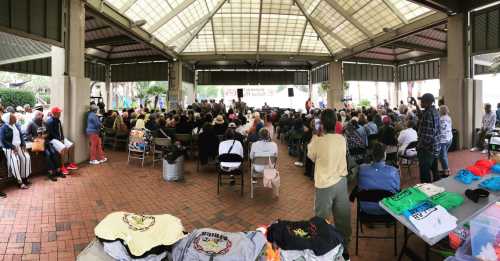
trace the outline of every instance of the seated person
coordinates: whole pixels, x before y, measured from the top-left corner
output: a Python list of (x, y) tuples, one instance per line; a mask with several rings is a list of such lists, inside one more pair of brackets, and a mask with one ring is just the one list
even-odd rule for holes
[(145, 116), (144, 114), (140, 114), (135, 121), (134, 128), (139, 129), (144, 129), (145, 127)]
[(227, 128), (227, 124), (226, 124), (224, 119), (222, 115), (217, 115), (217, 117), (215, 118), (213, 127), (214, 133), (217, 136), (221, 136), (225, 134)]
[(200, 130), (198, 138), (199, 150), (199, 160), (202, 165), (207, 164), (209, 159), (215, 158), (218, 154), (218, 146), (219, 142), (213, 131), (213, 127), (211, 124), (211, 117), (207, 117), (208, 122), (207, 120), (203, 125)]
[[(257, 156), (263, 156), (267, 157), (272, 156), (278, 156), (278, 147), (276, 143), (272, 141), (270, 135), (269, 131), (265, 128), (261, 128), (259, 132), (259, 140), (253, 143), (251, 147), (250, 156), (249, 154), (250, 159), (254, 159)], [(257, 172), (262, 172), (267, 165), (254, 165), (254, 170)]]
[(183, 134), (189, 134), (192, 132), (193, 128), (193, 124), (189, 123), (188, 120), (187, 116), (181, 114), (180, 119), (175, 128), (176, 132), (176, 133)]
[(257, 133), (258, 133), (260, 129), (264, 127), (264, 124), (260, 117), (260, 113), (259, 112), (255, 112), (254, 115), (254, 117), (252, 125), (248, 131), (248, 138), (250, 142), (253, 142), (258, 140), (258, 136)]
[(383, 126), (380, 128), (378, 136), (379, 141), (387, 147), (387, 152), (389, 153), (393, 153), (397, 151), (397, 146), (398, 142), (396, 138), (396, 133), (394, 128), (392, 125), (392, 121), (390, 117), (388, 116), (384, 116), (382, 122), (383, 120)]
[(71, 155), (70, 150), (74, 148), (74, 143), (65, 138), (62, 125), (60, 118), (62, 111), (62, 109), (58, 107), (53, 107), (51, 110), (51, 117), (47, 120), (46, 125), (47, 130), (48, 134), (47, 138), (53, 147), (60, 155), (61, 161), (61, 165), (60, 172), (65, 175), (69, 174), (69, 170), (74, 170), (78, 169), (76, 163), (70, 161), (65, 167), (66, 157), (69, 162)]
[[(400, 180), (399, 171), (397, 168), (385, 164), (385, 156), (386, 158), (385, 147), (383, 144), (376, 142), (373, 147), (373, 164), (363, 164), (360, 166), (358, 180), (358, 191), (367, 190), (385, 190), (390, 192), (397, 193), (400, 189)], [(367, 214), (376, 215), (382, 215), (387, 213), (375, 202), (360, 202), (361, 211)]]
[(168, 128), (167, 126), (166, 119), (164, 118), (160, 118), (158, 122), (158, 130), (155, 134), (156, 136), (154, 137), (159, 138), (169, 138), (173, 140), (175, 139), (175, 135), (176, 133), (174, 128)]
[(488, 139), (488, 135), (491, 131), (495, 129), (496, 123), (496, 114), (492, 111), (492, 107), (491, 104), (487, 103), (484, 106), (485, 114), (483, 115), (481, 128), (480, 129), (477, 134), (475, 144), (476, 142), (476, 147), (472, 148), (471, 151), (475, 151), (482, 150), (483, 155), (484, 154), (488, 153), (488, 148), (487, 148), (485, 140)]
[(228, 124), (228, 128), (232, 128), (235, 132), (235, 139), (239, 141), (243, 144), (244, 144), (245, 136), (239, 132), (238, 131), (238, 127), (236, 122), (232, 122)]
[(413, 157), (417, 155), (417, 153), (416, 149), (406, 150), (406, 149), (409, 144), (418, 140), (418, 136), (417, 133), (414, 128), (415, 128), (414, 121), (412, 120), (407, 120), (406, 123), (406, 129), (402, 130), (399, 135), (398, 138), (398, 155), (402, 156)]
[(53, 181), (57, 181), (57, 177), (66, 178), (63, 174), (58, 171), (59, 165), (59, 156), (57, 152), (54, 148), (49, 142), (47, 138), (46, 126), (43, 120), (43, 112), (36, 110), (34, 114), (33, 120), (29, 123), (27, 127), (26, 140), (32, 142), (37, 138), (44, 139), (44, 155), (46, 160), (48, 171), (48, 178)]
[[(220, 156), (224, 154), (238, 154), (242, 159), (244, 155), (243, 152), (244, 152), (242, 144), (235, 138), (235, 132), (232, 128), (228, 128), (224, 135), (224, 141), (219, 143), (218, 155)], [(237, 169), (241, 166), (242, 162), (220, 162), (220, 167), (225, 171), (232, 171)]]
[(152, 132), (152, 133), (156, 133), (157, 132), (159, 128), (158, 124), (157, 119), (158, 118), (156, 113), (152, 113), (149, 118), (149, 119), (145, 124), (145, 128)]
[(113, 125), (115, 120), (117, 116), (117, 113), (114, 111), (109, 111), (107, 112), (107, 116), (105, 116), (103, 123), (103, 127), (105, 128), (109, 128), (109, 129), (113, 128)]
[(115, 131), (116, 135), (121, 137), (126, 136), (128, 136), (128, 132), (129, 132), (128, 126), (124, 120), (124, 119), (122, 116), (118, 115), (115, 120), (114, 124), (113, 125), (113, 130)]
[(30, 183), (29, 178), (31, 174), (31, 161), (30, 156), (26, 148), (26, 144), (23, 138), (22, 139), (21, 127), (18, 123), (14, 113), (7, 112), (2, 115), (2, 120), (4, 123), (0, 129), (0, 140), (7, 164), (9, 175), (15, 177), (21, 189), (27, 189)]

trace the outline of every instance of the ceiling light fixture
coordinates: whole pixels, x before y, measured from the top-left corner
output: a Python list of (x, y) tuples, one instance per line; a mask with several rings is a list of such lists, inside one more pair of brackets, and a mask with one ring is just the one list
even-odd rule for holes
[(140, 27), (144, 26), (147, 22), (146, 20), (142, 19), (134, 21), (131, 22), (131, 27)]

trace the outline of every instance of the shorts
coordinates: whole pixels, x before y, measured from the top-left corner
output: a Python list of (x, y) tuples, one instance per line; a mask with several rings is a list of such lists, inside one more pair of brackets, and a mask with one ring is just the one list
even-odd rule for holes
[(73, 146), (73, 142), (72, 142), (65, 138), (64, 141), (64, 143), (56, 139), (52, 139), (50, 142), (51, 145), (60, 153), (62, 150), (71, 148)]

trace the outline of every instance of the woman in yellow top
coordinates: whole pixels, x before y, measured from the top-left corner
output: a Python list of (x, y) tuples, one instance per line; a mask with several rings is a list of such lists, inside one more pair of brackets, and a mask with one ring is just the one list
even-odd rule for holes
[(347, 178), (347, 147), (345, 137), (335, 133), (336, 117), (334, 110), (328, 109), (321, 113), (321, 129), (318, 135), (314, 135), (308, 146), (308, 152), (307, 156), (315, 163), (314, 173), (315, 191), (315, 215), (327, 219), (332, 214), (335, 221), (335, 225), (344, 237), (344, 259), (348, 260), (349, 256), (347, 251), (351, 234), (351, 223), (350, 221), (351, 207), (348, 197)]

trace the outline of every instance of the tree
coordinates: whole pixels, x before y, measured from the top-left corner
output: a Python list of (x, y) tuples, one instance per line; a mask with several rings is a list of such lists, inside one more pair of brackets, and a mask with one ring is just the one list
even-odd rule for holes
[(149, 87), (149, 82), (137, 82), (136, 84), (136, 88), (137, 92), (136, 97), (141, 101), (139, 101), (141, 105), (147, 105), (145, 104), (148, 99), (149, 99), (149, 95), (148, 91)]
[(166, 86), (154, 85), (156, 86), (152, 86), (147, 89), (147, 94), (148, 94), (155, 97), (154, 100), (154, 109), (156, 109), (159, 99), (160, 95), (165, 94), (166, 94), (167, 90), (165, 87)]

